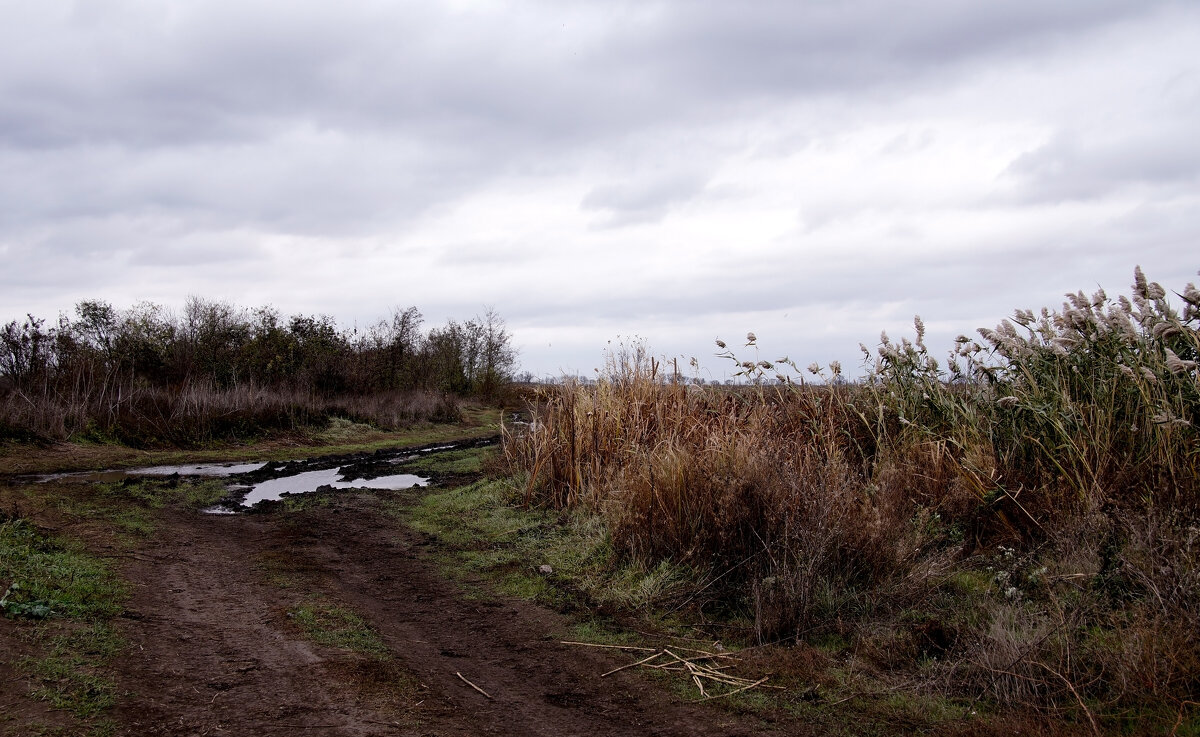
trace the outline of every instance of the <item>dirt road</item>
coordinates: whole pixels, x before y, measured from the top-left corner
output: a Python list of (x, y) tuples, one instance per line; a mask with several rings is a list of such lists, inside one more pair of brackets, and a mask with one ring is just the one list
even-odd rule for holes
[[(381, 513), (378, 494), (340, 494), (334, 506), (283, 514), (213, 515), (164, 509), (156, 534), (128, 558), (123, 573), (135, 587), (120, 626), (129, 644), (127, 655), (117, 661), (120, 700), (112, 713), (121, 735), (746, 735), (771, 732), (757, 719), (728, 714), (710, 705), (690, 704), (646, 676), (629, 670), (601, 679), (599, 675), (631, 660), (627, 655), (561, 644), (570, 624), (560, 615), (522, 601), (466, 596), (462, 587), (440, 574), (428, 551), (435, 543)], [(354, 612), (376, 633), (387, 653), (372, 655), (314, 643), (293, 618), (297, 607), (314, 600)]]

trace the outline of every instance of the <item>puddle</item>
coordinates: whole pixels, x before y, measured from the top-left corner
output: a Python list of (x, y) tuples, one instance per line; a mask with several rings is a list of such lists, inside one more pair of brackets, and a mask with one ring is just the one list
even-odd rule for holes
[(339, 456), (329, 456), (304, 460), (248, 463), (214, 463), (158, 466), (90, 472), (63, 473), (27, 478), (31, 481), (45, 482), (52, 481), (118, 483), (141, 477), (202, 477), (226, 479), (226, 495), (218, 504), (202, 511), (211, 514), (237, 514), (263, 501), (280, 500), (283, 495), (309, 493), (322, 489), (361, 489), (398, 490), (429, 484), (432, 479), (408, 473), (395, 473), (396, 466), (420, 459), (428, 454), (494, 444), (499, 436), (474, 440), (435, 444), (420, 448), (390, 449)]
[(262, 469), (266, 464), (262, 462), (256, 463), (228, 464), (208, 464), (163, 466), (129, 469), (126, 473), (130, 475), (147, 475), (151, 476), (180, 474), (178, 475), (221, 477), (252, 472)]
[(363, 488), (389, 490), (403, 489), (428, 483), (429, 479), (411, 474), (401, 474), (387, 475), (371, 479), (354, 479), (346, 481), (338, 480), (341, 475), (341, 467), (332, 469), (309, 471), (260, 482), (252, 487), (241, 504), (242, 507), (249, 507), (261, 501), (270, 500), (278, 500), (285, 494), (311, 493), (322, 487), (330, 487), (336, 489)]
[(265, 463), (225, 464), (206, 464), (174, 465), (88, 472), (76, 472), (45, 475), (37, 477), (37, 481), (43, 483), (51, 481), (70, 481), (100, 483), (115, 483), (130, 478), (142, 476), (169, 476), (177, 474), (183, 476), (224, 477), (257, 471), (263, 468)]

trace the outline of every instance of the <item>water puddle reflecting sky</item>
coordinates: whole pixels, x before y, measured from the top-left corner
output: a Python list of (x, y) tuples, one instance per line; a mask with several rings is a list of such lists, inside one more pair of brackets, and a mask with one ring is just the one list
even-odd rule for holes
[[(157, 466), (87, 472), (71, 472), (46, 475), (29, 479), (38, 482), (57, 481), (103, 483), (127, 483), (132, 479), (150, 477), (200, 477), (225, 479), (227, 495), (219, 505), (203, 511), (214, 514), (233, 514), (265, 501), (281, 499), (283, 495), (310, 493), (322, 488), (398, 490), (429, 484), (429, 478), (407, 473), (392, 473), (397, 465), (413, 461), (427, 454), (494, 443), (495, 439), (486, 438), (478, 440), (377, 452), (336, 459), (332, 458), (279, 462), (230, 463), (209, 463)], [(320, 467), (339, 464), (331, 468)]]
[(337, 480), (341, 474), (341, 468), (328, 469), (304, 472), (269, 480), (253, 485), (242, 502), (242, 507), (248, 507), (265, 500), (279, 500), (283, 494), (310, 493), (325, 485), (335, 489), (361, 488), (391, 490), (410, 488), (419, 484), (428, 483), (428, 479), (411, 474), (399, 474), (383, 476), (371, 479), (354, 479), (345, 481)]

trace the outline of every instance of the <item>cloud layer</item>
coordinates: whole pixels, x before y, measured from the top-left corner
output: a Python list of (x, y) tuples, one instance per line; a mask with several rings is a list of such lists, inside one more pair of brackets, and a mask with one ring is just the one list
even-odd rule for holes
[(769, 344), (804, 360), (855, 360), (858, 341), (873, 342), (882, 328), (898, 334), (920, 312), (937, 340), (995, 322), (1016, 308), (1054, 305), (1066, 289), (1124, 288), (1136, 263), (1170, 287), (1194, 278), (1200, 221), (1200, 61), (1200, 10), (1192, 3), (1103, 0), (985, 4), (954, 0), (860, 0), (840, 3), (610, 2), (514, 3), (88, 2), (1, 3), (0, 65), (0, 318), (56, 313), (87, 297), (181, 303), (188, 293), (372, 322), (397, 305), (419, 304), (432, 321), (475, 314), (490, 304), (508, 319), (528, 370), (589, 372), (614, 336), (644, 335), (660, 352), (705, 356), (713, 338), (755, 330)]

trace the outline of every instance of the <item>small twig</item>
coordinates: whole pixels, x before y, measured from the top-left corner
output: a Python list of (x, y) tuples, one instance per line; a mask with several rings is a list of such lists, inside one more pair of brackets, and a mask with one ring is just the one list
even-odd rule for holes
[(455, 672), (458, 678), (488, 699), (493, 701), (493, 697), (481, 688), (464, 677), (460, 672)]
[(1053, 669), (1049, 666), (1039, 661), (1033, 661), (1063, 681), (1074, 696), (1077, 702), (1084, 712), (1087, 717), (1092, 728), (1093, 733), (1099, 737), (1100, 731), (1090, 709), (1086, 705), (1072, 683), (1062, 674)]
[(573, 645), (590, 647), (614, 649), (650, 652), (655, 650), (654, 648), (614, 645), (589, 643), (573, 641), (560, 641), (561, 644)]
[(1184, 717), (1184, 712), (1187, 705), (1200, 705), (1200, 702), (1185, 700), (1180, 703), (1180, 708), (1177, 715), (1177, 720), (1170, 734), (1170, 737), (1175, 737), (1180, 726), (1182, 725)]
[(601, 675), (600, 677), (603, 678), (623, 670), (645, 664), (662, 655), (664, 653), (659, 651), (639, 661), (622, 666)]
[(723, 694), (706, 697), (696, 701), (704, 701), (713, 700), (730, 696), (764, 684), (768, 680), (768, 676), (764, 678), (732, 691)]
[[(675, 650), (686, 652), (696, 653), (706, 658), (723, 658), (737, 660), (737, 659), (733, 654), (723, 653), (715, 653), (708, 651), (682, 647), (674, 647)], [(697, 660), (701, 658), (693, 658)]]

